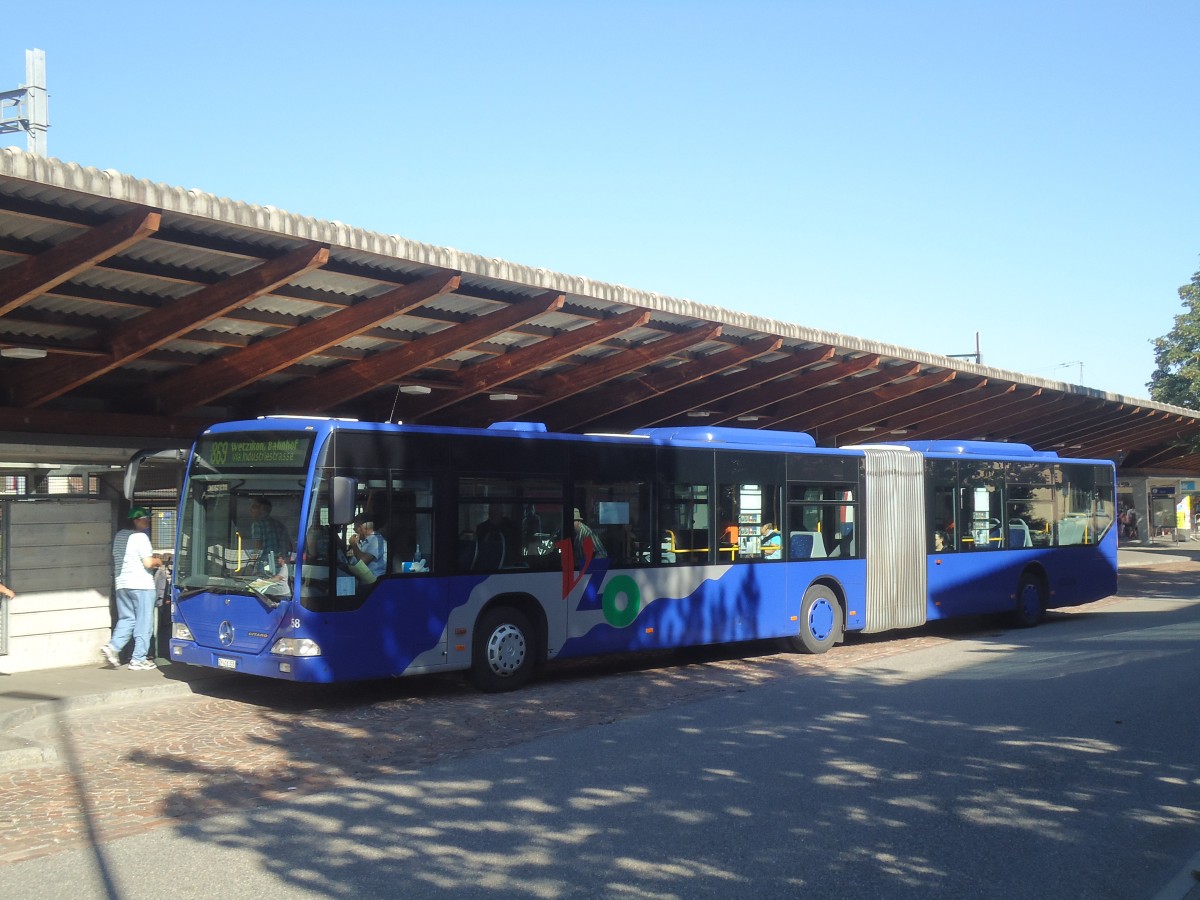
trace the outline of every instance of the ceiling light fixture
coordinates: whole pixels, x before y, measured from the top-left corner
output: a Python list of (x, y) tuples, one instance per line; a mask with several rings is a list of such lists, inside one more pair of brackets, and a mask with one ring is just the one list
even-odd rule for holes
[(702, 411), (695, 410), (687, 412), (687, 416), (693, 418), (705, 418), (710, 417), (711, 413), (707, 411)]
[(493, 401), (514, 401), (519, 399), (518, 394), (508, 393), (493, 393), (489, 395), (489, 399)]
[(41, 359), (47, 357), (47, 351), (42, 348), (25, 347), (17, 346), (0, 348), (0, 357), (26, 360)]
[(407, 395), (426, 395), (430, 394), (432, 389), (430, 387), (423, 385), (402, 385), (399, 389), (400, 392)]
[(742, 415), (737, 417), (737, 421), (742, 422), (755, 422), (765, 417), (757, 415), (749, 414), (747, 415)]
[(873, 432), (877, 430), (877, 426), (867, 425), (857, 427), (857, 431), (862, 432)]

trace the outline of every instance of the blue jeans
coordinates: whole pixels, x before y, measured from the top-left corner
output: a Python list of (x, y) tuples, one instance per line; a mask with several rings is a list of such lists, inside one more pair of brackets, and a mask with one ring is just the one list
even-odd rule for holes
[(118, 588), (115, 595), (118, 619), (113, 629), (110, 644), (118, 654), (133, 637), (133, 661), (142, 661), (146, 659), (149, 638), (154, 611), (155, 593), (154, 589), (130, 589)]

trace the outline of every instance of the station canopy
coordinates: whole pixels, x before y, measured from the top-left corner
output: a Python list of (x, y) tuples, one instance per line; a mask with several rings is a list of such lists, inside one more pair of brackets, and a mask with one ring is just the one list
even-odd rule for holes
[(211, 422), (273, 414), (310, 414), (423, 424), (485, 426), (496, 421), (540, 421), (553, 431), (612, 432), (662, 425), (731, 426), (807, 432), (824, 448), (883, 441), (952, 438), (1019, 442), (1067, 456), (1111, 458), (1127, 469), (1200, 474), (1200, 413), (735, 311), (739, 297), (720, 308), (408, 240), (3, 148), (0, 167), (0, 462), (28, 461), (31, 454), (83, 462), (146, 447), (183, 446)]

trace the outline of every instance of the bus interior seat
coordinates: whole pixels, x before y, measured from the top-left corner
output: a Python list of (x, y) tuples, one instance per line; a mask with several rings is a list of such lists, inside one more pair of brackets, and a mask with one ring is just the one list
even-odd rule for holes
[(477, 551), (475, 539), (470, 537), (460, 537), (458, 541), (457, 558), (456, 556), (457, 566), (456, 570), (460, 572), (465, 572), (470, 570), (473, 564)]
[(502, 568), (505, 557), (505, 541), (503, 533), (493, 532), (488, 534), (480, 541), (476, 541), (476, 550), (474, 560), (472, 564), (472, 571), (493, 571)]
[(614, 559), (616, 564), (633, 564), (640, 561), (637, 538), (633, 530), (628, 525), (618, 524), (614, 525), (599, 526), (595, 529), (599, 534), (601, 542), (610, 558)]
[(854, 522), (845, 522), (840, 527), (840, 531), (835, 543), (834, 549), (829, 555), (833, 557), (845, 556), (854, 558), (855, 554), (854, 539), (855, 541)]
[(789, 559), (806, 559), (811, 558), (813, 546), (813, 540), (812, 533), (806, 532), (789, 532)]
[(1069, 516), (1058, 522), (1058, 546), (1083, 544), (1086, 540), (1086, 521), (1083, 517)]
[[(666, 551), (677, 555), (677, 559), (681, 554), (707, 555), (709, 551), (708, 545), (708, 533), (706, 529), (682, 529), (677, 532), (669, 529), (665, 532), (669, 542)], [(691, 557), (691, 561), (697, 561), (695, 557)]]
[(795, 531), (789, 533), (789, 559), (802, 559), (823, 558), (827, 556), (823, 538), (819, 532), (805, 532)]
[(813, 558), (827, 558), (827, 553), (824, 538), (820, 532), (813, 532), (814, 539), (813, 554)]
[(1022, 519), (1011, 519), (1008, 526), (1009, 536), (1009, 547), (1014, 548), (1025, 548), (1032, 547), (1032, 540), (1029, 527)]

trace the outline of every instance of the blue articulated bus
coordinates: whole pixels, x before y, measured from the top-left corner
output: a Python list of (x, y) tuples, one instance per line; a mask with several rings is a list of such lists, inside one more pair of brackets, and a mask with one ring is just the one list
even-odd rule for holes
[(308, 418), (271, 417), (212, 426), (194, 444), (181, 497), (173, 588), (172, 661), (298, 681), (333, 682), (462, 670), (485, 692), (519, 688), (549, 659), (783, 637), (799, 650), (824, 653), (851, 631), (883, 632), (956, 616), (1008, 612), (1018, 624), (1034, 625), (1047, 609), (1088, 603), (1116, 592), (1115, 470), (1111, 461), (1066, 459), (1019, 444), (964, 441), (907, 442), (820, 449), (808, 434), (729, 428), (651, 428), (620, 435), (555, 435), (537, 423), (497, 423), (484, 430)]

